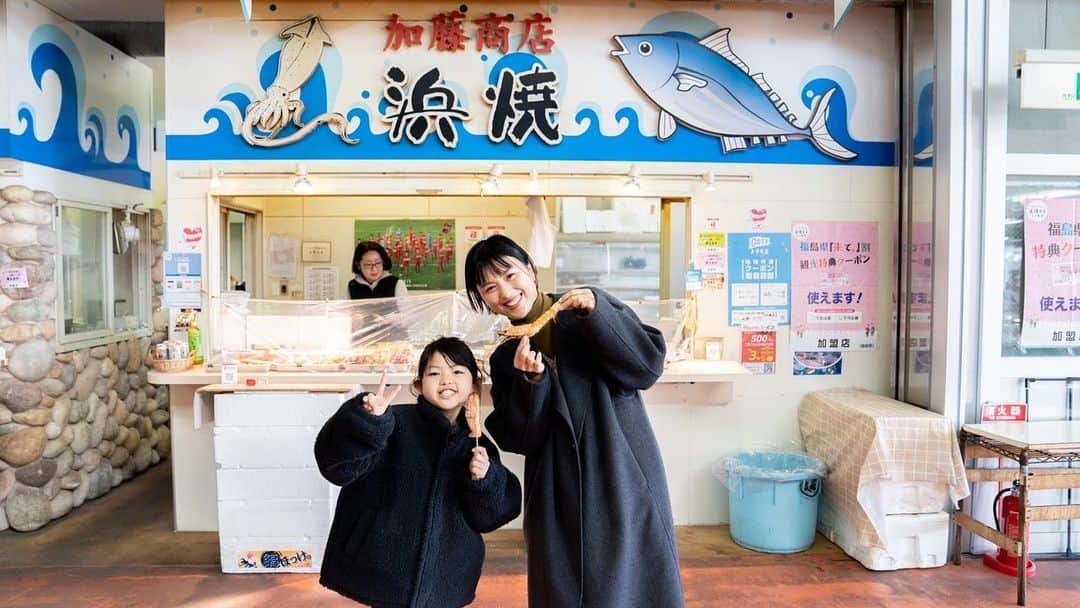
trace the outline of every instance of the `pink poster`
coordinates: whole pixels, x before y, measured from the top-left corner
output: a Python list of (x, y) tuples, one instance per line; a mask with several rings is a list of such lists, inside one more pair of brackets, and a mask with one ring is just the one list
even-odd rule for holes
[(1021, 347), (1080, 347), (1080, 229), (1080, 199), (1030, 199), (1025, 201), (1024, 228), (1024, 302)]
[(808, 222), (794, 224), (792, 228), (792, 302), (791, 351), (855, 351), (875, 349), (877, 344), (878, 322), (879, 239), (877, 222)]

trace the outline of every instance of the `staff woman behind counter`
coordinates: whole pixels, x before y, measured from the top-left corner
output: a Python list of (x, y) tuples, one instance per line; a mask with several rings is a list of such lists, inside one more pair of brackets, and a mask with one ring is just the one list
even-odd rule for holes
[(347, 283), (350, 299), (386, 298), (407, 296), (408, 292), (404, 281), (391, 274), (392, 262), (385, 249), (378, 243), (371, 241), (362, 241), (356, 245), (352, 261), (352, 270), (355, 277)]

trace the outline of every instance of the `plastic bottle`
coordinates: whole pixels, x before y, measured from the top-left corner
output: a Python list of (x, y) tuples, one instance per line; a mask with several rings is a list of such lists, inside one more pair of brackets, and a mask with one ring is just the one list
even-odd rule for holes
[(193, 310), (187, 334), (189, 353), (194, 356), (194, 365), (203, 365), (204, 359), (201, 347), (202, 338), (201, 337), (201, 331), (198, 325), (197, 314)]

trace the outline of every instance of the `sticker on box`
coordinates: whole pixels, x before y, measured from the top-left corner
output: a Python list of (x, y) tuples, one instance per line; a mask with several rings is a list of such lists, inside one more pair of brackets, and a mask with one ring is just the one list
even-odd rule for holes
[(274, 570), (308, 568), (312, 568), (312, 554), (302, 550), (267, 550), (263, 551), (252, 551), (242, 552), (238, 560), (238, 567), (245, 569), (270, 569)]

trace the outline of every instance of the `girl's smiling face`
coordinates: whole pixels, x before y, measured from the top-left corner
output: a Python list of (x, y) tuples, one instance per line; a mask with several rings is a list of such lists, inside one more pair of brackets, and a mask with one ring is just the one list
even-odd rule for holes
[(485, 303), (492, 312), (505, 316), (514, 321), (524, 319), (531, 309), (537, 297), (536, 277), (531, 269), (515, 258), (502, 258), (502, 263), (490, 267), (484, 275), (483, 281), (479, 286), (480, 293)]
[(434, 352), (430, 358), (425, 369), (421, 370), (420, 390), (425, 400), (443, 412), (450, 421), (454, 422), (470, 394), (480, 387), (474, 387), (473, 377), (467, 366), (454, 363), (440, 352)]

